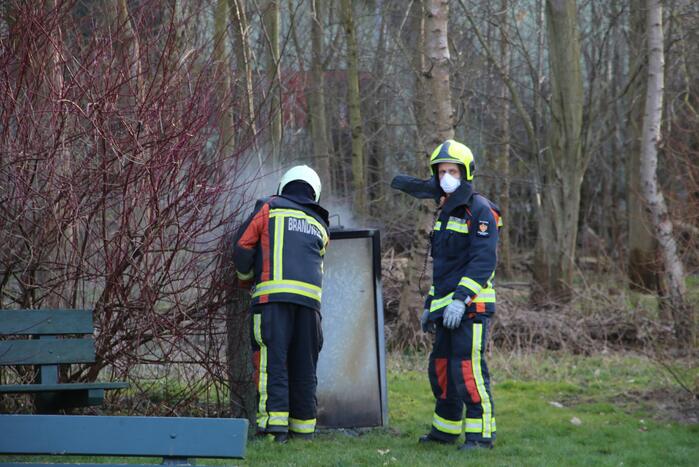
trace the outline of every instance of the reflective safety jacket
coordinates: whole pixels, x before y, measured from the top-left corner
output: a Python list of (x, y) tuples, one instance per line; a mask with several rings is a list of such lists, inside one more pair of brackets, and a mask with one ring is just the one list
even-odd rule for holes
[(482, 195), (473, 192), (470, 183), (462, 182), (461, 186), (448, 198), (439, 215), (433, 230), (431, 244), (431, 253), (433, 260), (433, 283), (424, 307), (430, 310), (430, 320), (441, 318), (445, 308), (453, 300), (465, 300), (470, 297), (472, 302), (467, 309), (466, 313), (484, 313), (491, 316), (494, 312), (496, 299), (493, 281), (497, 258), (496, 251), (499, 229), (502, 225), (499, 208)]
[(317, 204), (311, 202), (303, 204), (282, 195), (258, 201), (252, 214), (240, 228), (236, 237), (233, 257), (239, 279), (243, 281), (253, 280), (252, 299), (253, 305), (274, 302), (294, 303), (318, 310), (320, 309), (323, 268), (323, 258), (329, 241), (327, 212)]

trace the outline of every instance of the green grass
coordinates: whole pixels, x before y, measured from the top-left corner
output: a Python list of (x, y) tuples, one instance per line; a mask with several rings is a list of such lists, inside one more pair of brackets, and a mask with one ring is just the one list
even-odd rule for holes
[[(249, 442), (246, 460), (236, 463), (240, 465), (340, 466), (361, 465), (454, 465), (468, 462), (475, 465), (584, 465), (597, 466), (696, 465), (699, 458), (699, 424), (672, 421), (696, 409), (696, 401), (688, 406), (682, 406), (682, 391), (671, 376), (657, 364), (640, 355), (628, 354), (602, 354), (586, 357), (549, 353), (496, 355), (491, 358), (498, 429), (496, 448), (491, 451), (459, 453), (454, 446), (421, 446), (416, 443), (417, 438), (428, 430), (433, 408), (433, 400), (425, 372), (425, 355), (389, 355), (389, 407), (390, 427), (356, 433), (344, 432), (321, 432), (313, 442), (293, 440), (283, 447), (262, 439)], [(687, 360), (672, 363), (674, 371), (696, 392), (699, 384), (699, 367), (696, 362)], [(227, 465), (231, 462), (202, 459), (198, 464)], [(64, 462), (87, 462), (76, 458), (52, 458)], [(575, 417), (581, 422), (577, 425), (571, 422)]]

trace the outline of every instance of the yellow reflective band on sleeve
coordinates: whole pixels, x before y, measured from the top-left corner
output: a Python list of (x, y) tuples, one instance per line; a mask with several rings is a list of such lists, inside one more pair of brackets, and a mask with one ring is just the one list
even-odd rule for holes
[(276, 216), (274, 226), (274, 247), (273, 256), (274, 260), (273, 277), (275, 281), (283, 278), (283, 245), (285, 222), (285, 216)]
[(440, 310), (448, 305), (453, 301), (453, 293), (441, 298), (432, 300), (430, 306), (430, 313), (435, 312)]
[(471, 278), (464, 276), (459, 283), (459, 286), (462, 286), (467, 288), (472, 291), (475, 295), (477, 295), (481, 292), (482, 288), (482, 286)]
[(468, 225), (465, 219), (454, 217), (450, 217), (448, 221), (446, 229), (466, 234), (469, 233)]
[(237, 274), (238, 279), (243, 280), (248, 280), (253, 278), (254, 276), (254, 270), (251, 270), (251, 271), (247, 273), (243, 273), (240, 271), (236, 271), (236, 276)]
[(495, 290), (491, 288), (484, 288), (473, 300), (474, 303), (496, 303), (496, 297)]
[(296, 433), (304, 433), (302, 434), (312, 433), (315, 431), (316, 423), (316, 419), (302, 420), (291, 418), (289, 418), (289, 430)]
[(450, 434), (459, 435), (461, 434), (463, 427), (463, 420), (454, 421), (443, 418), (438, 415), (434, 412), (432, 426), (436, 428), (439, 431)]
[(492, 406), (486, 389), (481, 367), (481, 359), (483, 332), (483, 325), (477, 322), (473, 324), (472, 347), (472, 372), (476, 381), (476, 385), (481, 401), (483, 426), (482, 427), (482, 434), (483, 438), (491, 438), (492, 434)]
[(438, 231), (441, 230), (441, 221), (437, 220), (433, 228), (434, 231)]
[[(465, 433), (475, 433), (480, 434), (483, 430), (483, 420), (479, 418), (478, 419), (472, 418), (465, 418), (464, 429)], [(496, 431), (495, 417), (491, 417), (491, 433)]]
[(329, 242), (329, 238), (325, 227), (312, 216), (308, 215), (301, 211), (285, 209), (272, 209), (269, 214), (271, 218), (282, 217), (280, 218), (292, 217), (305, 220), (309, 223), (315, 226), (319, 231), (322, 237), (324, 246), (326, 246)]
[(320, 287), (312, 284), (299, 281), (283, 279), (285, 280), (275, 280), (262, 282), (256, 285), (253, 293), (252, 298), (256, 298), (262, 295), (281, 293), (287, 293), (305, 296), (316, 300), (321, 301), (322, 292)]
[(266, 407), (267, 400), (268, 396), (267, 391), (267, 381), (268, 377), (267, 370), (267, 347), (264, 343), (262, 338), (261, 321), (261, 314), (257, 313), (253, 315), (253, 328), (254, 338), (260, 349), (259, 373), (258, 386), (259, 401), (257, 415), (257, 425), (261, 428), (266, 428), (269, 418)]
[(269, 412), (269, 420), (268, 424), (271, 426), (287, 426), (289, 422), (289, 412)]
[(433, 285), (432, 285), (429, 291), (429, 296), (434, 296), (435, 292), (435, 289)]

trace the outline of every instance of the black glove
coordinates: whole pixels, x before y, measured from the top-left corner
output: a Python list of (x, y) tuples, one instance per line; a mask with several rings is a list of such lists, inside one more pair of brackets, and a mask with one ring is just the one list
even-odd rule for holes
[(425, 309), (420, 319), (421, 328), (424, 333), (431, 333), (435, 332), (435, 322), (429, 320), (429, 316), (430, 312), (428, 309)]

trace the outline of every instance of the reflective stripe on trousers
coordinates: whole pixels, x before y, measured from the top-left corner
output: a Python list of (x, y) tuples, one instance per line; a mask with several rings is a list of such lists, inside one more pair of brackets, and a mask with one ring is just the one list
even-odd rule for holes
[[(464, 431), (467, 433), (483, 433), (483, 420), (476, 418), (465, 418)], [(495, 417), (491, 417), (491, 422), (490, 431), (491, 433), (496, 431), (496, 426)]]
[(289, 430), (293, 432), (305, 434), (312, 433), (315, 431), (316, 423), (316, 419), (302, 420), (297, 419), (293, 418), (289, 418)]
[(482, 434), (483, 438), (490, 438), (493, 430), (492, 425), (492, 407), (489, 395), (486, 389), (481, 368), (481, 358), (483, 334), (483, 324), (477, 322), (473, 324), (472, 351), (472, 368), (474, 377), (476, 382), (476, 386), (481, 400), (482, 412)]
[(463, 425), (463, 420), (449, 420), (440, 416), (434, 412), (432, 426), (438, 430), (445, 433), (457, 435), (461, 434)]
[(269, 421), (269, 415), (266, 408), (267, 398), (267, 383), (268, 379), (267, 366), (267, 347), (263, 341), (262, 336), (261, 323), (262, 319), (261, 314), (255, 313), (253, 316), (253, 330), (255, 341), (260, 348), (259, 373), (258, 387), (259, 401), (257, 415), (257, 426), (265, 429)]
[(271, 426), (287, 426), (289, 422), (289, 412), (269, 412), (269, 419), (268, 424)]

